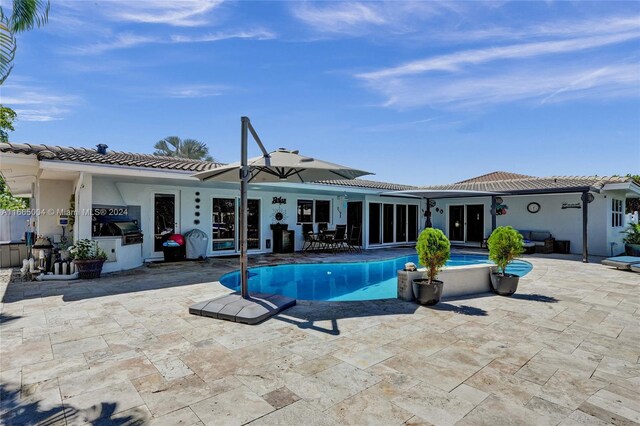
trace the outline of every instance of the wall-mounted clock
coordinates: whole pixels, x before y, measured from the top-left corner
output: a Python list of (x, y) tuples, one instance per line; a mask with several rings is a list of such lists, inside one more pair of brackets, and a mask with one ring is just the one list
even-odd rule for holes
[(540, 211), (540, 204), (536, 202), (532, 202), (528, 204), (527, 209), (530, 213), (536, 213)]

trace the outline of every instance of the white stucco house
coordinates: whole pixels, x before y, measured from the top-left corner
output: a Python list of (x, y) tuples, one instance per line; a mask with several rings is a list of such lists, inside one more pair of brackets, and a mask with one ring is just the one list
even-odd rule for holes
[[(340, 180), (310, 183), (254, 184), (249, 189), (249, 253), (273, 252), (275, 244), (272, 224), (285, 225), (294, 232), (293, 250), (301, 250), (304, 244), (302, 225), (325, 223), (331, 228), (344, 223), (351, 230), (359, 227), (362, 246), (367, 249), (410, 244), (424, 227), (429, 213), (434, 227), (442, 229), (455, 244), (479, 246), (495, 226), (510, 225), (522, 230), (550, 232), (557, 241), (568, 241), (571, 253), (583, 253), (585, 229), (589, 253), (606, 256), (624, 251), (622, 239), (625, 227), (624, 202), (626, 197), (640, 197), (640, 187), (625, 177), (562, 177), (542, 178), (498, 172), (449, 185), (417, 187), (357, 179), (353, 181)], [(58, 219), (75, 205), (75, 223), (72, 231), (74, 239), (89, 238), (98, 240), (111, 255), (104, 267), (105, 272), (131, 269), (149, 261), (162, 259), (161, 245), (168, 233), (184, 233), (197, 227), (209, 236), (208, 256), (234, 255), (238, 252), (237, 229), (239, 184), (201, 181), (191, 176), (197, 172), (218, 167), (219, 163), (112, 151), (102, 144), (96, 149), (13, 143), (0, 144), (0, 171), (13, 195), (31, 198), (30, 212), (38, 234), (55, 238), (63, 232)], [(142, 238), (104, 235), (103, 224), (115, 219), (132, 220), (142, 233)], [(0, 229), (0, 240), (19, 239), (20, 235), (7, 237), (7, 230)]]

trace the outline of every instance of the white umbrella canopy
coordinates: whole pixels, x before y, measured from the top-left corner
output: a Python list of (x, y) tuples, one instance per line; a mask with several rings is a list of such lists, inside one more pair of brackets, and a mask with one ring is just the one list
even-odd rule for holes
[[(288, 182), (298, 183), (337, 179), (352, 179), (373, 173), (332, 163), (301, 155), (297, 152), (281, 148), (276, 151), (270, 152), (268, 157), (264, 156), (255, 157), (248, 160), (249, 172), (249, 183)], [(211, 180), (233, 182), (241, 181), (240, 172), (242, 167), (241, 162), (237, 162), (192, 175), (201, 180)]]
[[(339, 179), (352, 179), (372, 173), (331, 163), (300, 155), (298, 151), (291, 151), (282, 149), (269, 153), (265, 148), (252, 125), (248, 117), (241, 117), (241, 161), (239, 162), (197, 173), (192, 175), (202, 181), (211, 180), (231, 182), (240, 182), (239, 231), (238, 240), (240, 248), (241, 289), (240, 296), (245, 301), (237, 301), (229, 302), (226, 298), (224, 303), (214, 300), (210, 301), (213, 308), (198, 306), (191, 307), (196, 311), (210, 311), (217, 315), (225, 315), (226, 304), (236, 304), (233, 306), (251, 306), (252, 312), (260, 311), (266, 304), (259, 302), (255, 305), (250, 299), (248, 285), (247, 230), (248, 200), (248, 187), (249, 183), (288, 182), (295, 183)], [(248, 160), (248, 138), (249, 132), (264, 154)], [(280, 305), (268, 310), (265, 316), (273, 315), (289, 306), (295, 303), (295, 299), (281, 301)], [(253, 323), (265, 317), (259, 316), (245, 317), (240, 313), (236, 314), (233, 321)]]

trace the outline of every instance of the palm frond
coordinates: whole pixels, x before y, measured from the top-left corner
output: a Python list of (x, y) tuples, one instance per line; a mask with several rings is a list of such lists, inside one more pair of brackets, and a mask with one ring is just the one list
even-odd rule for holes
[(157, 150), (153, 153), (156, 155), (168, 156), (173, 157), (178, 156), (181, 144), (180, 138), (176, 136), (169, 136), (157, 142), (153, 147)]
[(213, 161), (215, 160), (209, 155), (207, 145), (204, 143), (194, 139), (185, 139), (183, 140), (176, 136), (169, 136), (157, 142), (154, 146), (156, 150), (153, 154), (158, 155), (200, 160)]
[(8, 19), (4, 19), (0, 20), (0, 85), (2, 85), (13, 69), (13, 62), (15, 55), (17, 44), (14, 34), (10, 31)]
[(33, 29), (35, 27), (40, 27), (47, 23), (50, 6), (49, 0), (13, 0), (13, 9), (10, 21), (11, 32), (18, 33)]
[(186, 158), (195, 159), (201, 159), (208, 154), (208, 147), (203, 143), (199, 141), (192, 139), (185, 139), (182, 144), (181, 155)]

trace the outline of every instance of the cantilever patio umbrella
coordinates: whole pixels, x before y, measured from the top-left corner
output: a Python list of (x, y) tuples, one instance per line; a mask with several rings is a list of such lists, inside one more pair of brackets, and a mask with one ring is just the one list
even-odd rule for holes
[[(301, 155), (296, 151), (282, 149), (272, 152), (267, 151), (250, 122), (249, 117), (241, 117), (241, 161), (195, 174), (194, 176), (203, 181), (210, 180), (233, 182), (240, 182), (240, 216), (239, 231), (241, 274), (241, 298), (249, 299), (247, 265), (247, 218), (248, 214), (247, 189), (248, 183), (283, 182), (292, 182), (297, 183), (336, 179), (352, 179), (372, 173), (355, 169)], [(262, 152), (262, 156), (248, 159), (248, 135), (249, 131)]]

